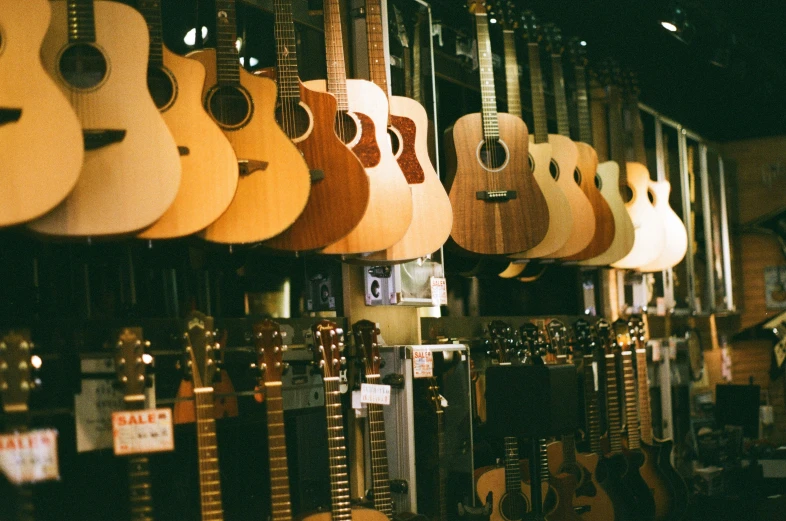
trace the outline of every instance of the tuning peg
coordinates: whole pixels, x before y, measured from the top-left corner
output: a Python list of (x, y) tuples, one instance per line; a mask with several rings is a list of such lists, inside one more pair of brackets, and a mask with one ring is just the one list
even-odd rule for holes
[(282, 367), (282, 372), (284, 372), (288, 370), (290, 366), (291, 365), (287, 362), (283, 362)]

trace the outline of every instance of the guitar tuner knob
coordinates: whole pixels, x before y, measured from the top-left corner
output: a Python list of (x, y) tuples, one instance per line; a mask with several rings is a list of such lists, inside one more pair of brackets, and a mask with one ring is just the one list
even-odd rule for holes
[(285, 362), (282, 365), (282, 371), (285, 371), (289, 369), (290, 365), (289, 363)]
[(151, 342), (149, 341), (145, 341), (144, 344), (145, 349), (150, 348), (151, 344)]
[(145, 380), (145, 375), (141, 374), (140, 373), (137, 377), (137, 380), (141, 382), (144, 382)]
[(117, 343), (116, 341), (116, 347), (118, 348), (122, 347), (122, 342), (118, 341)]
[(123, 366), (127, 363), (126, 362), (125, 358), (122, 357), (118, 359), (118, 365), (122, 367)]
[(288, 346), (284, 345), (281, 346), (281, 351), (284, 352), (286, 352), (288, 350)]

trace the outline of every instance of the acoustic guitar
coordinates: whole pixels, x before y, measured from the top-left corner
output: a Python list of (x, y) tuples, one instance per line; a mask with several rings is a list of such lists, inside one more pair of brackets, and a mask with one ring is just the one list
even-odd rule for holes
[(411, 191), (406, 179), (393, 154), (387, 131), (389, 111), (386, 93), (373, 83), (366, 80), (347, 80), (344, 59), (342, 20), (339, 0), (324, 0), (324, 6), (327, 70), (327, 80), (314, 80), (306, 82), (306, 86), (318, 91), (328, 91), (336, 97), (339, 111), (336, 121), (336, 132), (360, 159), (368, 174), (370, 190), (367, 208), (361, 221), (348, 235), (323, 249), (321, 253), (338, 254), (357, 254), (384, 250), (394, 245), (404, 237), (412, 221), (413, 205)]
[(468, 3), (474, 17), (477, 34), (482, 110), (459, 118), (446, 132), (445, 143), (450, 199), (454, 213), (451, 237), (459, 247), (467, 251), (482, 254), (511, 254), (530, 249), (542, 242), (550, 228), (550, 208), (539, 183), (530, 171), (528, 157), (528, 131), (525, 123), (515, 115), (497, 112), (492, 59), (487, 14), (481, 1), (473, 0)]
[(198, 62), (179, 56), (168, 49), (163, 42), (163, 30), (160, 0), (137, 0), (137, 8), (146, 20), (150, 35), (150, 50), (148, 62), (147, 83), (151, 95), (178, 146), (182, 171), (182, 178), (176, 198), (170, 207), (156, 223), (137, 235), (144, 239), (162, 239), (180, 237), (198, 232), (217, 220), (233, 200), (237, 189), (239, 173), (237, 159), (231, 145), (219, 128), (207, 114), (202, 105), (202, 89), (205, 78), (205, 69)]
[[(144, 410), (146, 406), (146, 375), (145, 348), (150, 344), (143, 341), (142, 328), (124, 328), (118, 335), (114, 355), (115, 369), (117, 382), (124, 395), (124, 410)], [(154, 521), (154, 513), (151, 478), (148, 456), (141, 454), (128, 457), (129, 511), (131, 521)]]
[(196, 418), (201, 517), (202, 521), (223, 521), (223, 510), (215, 421), (213, 414), (214, 404), (214, 390), (212, 383), (216, 375), (216, 346), (213, 333), (213, 318), (193, 310), (186, 319), (186, 331), (183, 336), (184, 344), (184, 356), (183, 365), (187, 376), (191, 379), (194, 389)]
[(23, 3), (12, 0), (0, 0), (0, 159), (0, 171), (4, 180), (0, 185), (0, 226), (15, 225), (41, 216), (56, 206), (71, 192), (78, 180), (84, 155), (80, 122), (66, 98), (46, 72), (40, 60), (40, 49), (51, 18), (49, 1), (33, 0)]
[(251, 243), (271, 238), (287, 229), (302, 212), (309, 197), (311, 182), (309, 170), (303, 157), (275, 121), (276, 83), (267, 78), (252, 75), (240, 66), (236, 44), (236, 27), (235, 0), (216, 0), (216, 21), (217, 41), (216, 48), (190, 52), (189, 57), (198, 60), (207, 70), (202, 96), (205, 109), (222, 130), (234, 149), (238, 160), (240, 177), (235, 196), (227, 210), (200, 235), (208, 241), (223, 243)]
[[(337, 114), (337, 100), (333, 95), (307, 88), (300, 80), (298, 72), (296, 35), (291, 0), (274, 0), (279, 102), (275, 112), (278, 123), (302, 153), (312, 173), (311, 193), (305, 208), (291, 227), (264, 244), (275, 249), (295, 251), (315, 250), (336, 242), (350, 233), (364, 216), (369, 200), (369, 180), (361, 162), (344, 144), (333, 129)], [(342, 193), (342, 205), (333, 204), (333, 196)]]
[[(438, 250), (449, 237), (453, 219), (453, 213), (448, 196), (428, 156), (428, 117), (423, 105), (411, 98), (399, 96), (388, 96), (390, 111), (388, 130), (395, 157), (411, 190), (413, 210), (411, 223), (404, 237), (386, 250), (370, 255), (364, 259), (375, 263), (407, 261), (426, 256)], [(384, 46), (384, 26), (382, 22), (381, 0), (366, 0), (366, 23), (368, 47), (368, 57), (370, 80), (381, 88), (387, 96), (389, 89), (388, 68)]]
[(312, 349), (315, 362), (322, 372), (325, 391), (325, 405), (327, 425), (327, 433), (331, 498), (331, 511), (315, 513), (305, 517), (303, 521), (387, 521), (388, 517), (377, 510), (351, 507), (350, 491), (340, 387), (340, 371), (346, 359), (342, 356), (343, 344), (343, 330), (332, 321), (322, 320), (312, 326), (313, 343)]
[(46, 70), (69, 100), (82, 124), (85, 154), (78, 182), (67, 198), (51, 212), (28, 224), (31, 230), (43, 234), (66, 237), (108, 236), (136, 232), (152, 224), (163, 215), (175, 199), (180, 182), (181, 168), (177, 146), (149, 93), (146, 83), (149, 33), (143, 17), (133, 8), (116, 2), (85, 0), (51, 1), (52, 19), (41, 49), (41, 57)]
[[(665, 270), (673, 267), (683, 259), (687, 251), (687, 234), (686, 229), (682, 221), (669, 204), (669, 198), (671, 187), (669, 180), (653, 181), (648, 179), (649, 191), (653, 199), (653, 205), (656, 213), (665, 230), (665, 242), (663, 250), (657, 258), (648, 264), (638, 267), (641, 272), (652, 272)], [(635, 78), (631, 77), (628, 100), (628, 110), (631, 117), (633, 150), (636, 162), (646, 165), (646, 151), (644, 141), (643, 125), (638, 104), (639, 89)]]

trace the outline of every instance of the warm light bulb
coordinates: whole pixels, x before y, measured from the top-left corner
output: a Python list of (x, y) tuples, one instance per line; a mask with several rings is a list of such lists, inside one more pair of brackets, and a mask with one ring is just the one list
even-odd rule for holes
[(497, 23), (497, 20), (494, 18), (490, 18), (489, 21), (492, 25), (493, 24)]
[(586, 47), (587, 46), (587, 42), (583, 40), (579, 42), (582, 47)]
[(666, 21), (662, 21), (661, 24), (665, 29), (671, 32), (677, 32), (677, 28), (675, 24)]

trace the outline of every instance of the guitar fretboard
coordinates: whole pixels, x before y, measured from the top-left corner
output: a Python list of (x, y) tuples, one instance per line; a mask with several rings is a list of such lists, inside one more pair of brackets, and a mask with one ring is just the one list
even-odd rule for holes
[(593, 368), (594, 355), (584, 355), (584, 386), (585, 412), (589, 437), (591, 452), (602, 456), (601, 439), (601, 428), (599, 404), (599, 394), (595, 387), (595, 372)]
[(520, 93), (519, 70), (515, 40), (515, 31), (511, 30), (504, 30), (503, 36), (504, 40), (505, 73), (506, 77), (506, 86), (508, 109), (508, 113), (520, 117), (522, 114)]
[(619, 169), (619, 185), (622, 189), (628, 186), (627, 178), (626, 157), (624, 139), (622, 107), (622, 102), (619, 88), (615, 86), (608, 87), (609, 110), (609, 134), (612, 160), (618, 163)]
[(636, 386), (634, 378), (634, 371), (632, 363), (632, 355), (631, 351), (625, 351), (621, 354), (622, 360), (624, 389), (625, 393), (626, 419), (628, 440), (628, 448), (634, 450), (640, 448), (640, 438), (638, 414), (638, 409), (636, 397)]
[(154, 66), (163, 66), (163, 41), (162, 18), (160, 0), (137, 0), (137, 8), (144, 17), (148, 27), (150, 36), (149, 65)]
[(521, 487), (520, 460), (518, 442), (517, 437), (505, 437), (504, 441), (505, 447), (505, 475), (506, 491), (509, 493), (519, 491)]
[(576, 88), (576, 94), (578, 118), (579, 130), (579, 140), (587, 144), (592, 145), (593, 141), (592, 137), (591, 116), (590, 118), (588, 91), (587, 85), (586, 70), (584, 65), (577, 64), (574, 69)]
[(641, 440), (648, 445), (652, 445), (653, 441), (652, 420), (647, 365), (647, 353), (646, 349), (636, 349), (638, 390)]
[(570, 137), (570, 122), (569, 118), (564, 79), (562, 58), (560, 54), (552, 54), (551, 56), (556, 110), (558, 134), (568, 137)]
[(640, 111), (638, 104), (638, 96), (633, 96), (628, 104), (628, 109), (631, 118), (633, 150), (634, 154), (634, 160), (644, 165), (647, 165), (647, 158), (644, 140), (644, 134)]
[(446, 487), (447, 477), (445, 455), (444, 430), (444, 411), (441, 407), (436, 413), (437, 421), (438, 453), (438, 472), (439, 476), (438, 487), (439, 502), (438, 521), (447, 521), (448, 517), (447, 512), (447, 508)]
[(214, 393), (212, 387), (194, 388), (196, 416), (198, 454), (201, 508), (201, 521), (223, 521), (223, 513), (217, 444), (214, 414)]
[(289, 481), (289, 474), (287, 458), (284, 422), (283, 401), (282, 397), (281, 382), (267, 382), (265, 386), (266, 392), (268, 439), (270, 477), (271, 485), (271, 517), (273, 521), (291, 521), (292, 517)]
[(477, 13), (475, 17), (477, 34), (478, 58), (480, 73), (480, 82), (482, 102), (482, 116), (484, 139), (499, 139), (499, 128), (498, 121), (491, 45), (488, 27), (487, 13)]
[(296, 104), (300, 102), (299, 78), (296, 39), (291, 0), (274, 0), (275, 22), (274, 28), (276, 41), (278, 94), (283, 102)]
[(561, 437), (563, 458), (564, 462), (571, 465), (576, 463), (576, 450), (575, 437), (572, 433), (568, 435), (564, 435)]
[[(382, 405), (367, 403), (371, 452), (372, 485), (373, 489), (374, 509), (380, 511), (391, 519), (393, 514), (392, 498), (390, 487), (387, 451), (386, 435), (384, 423), (384, 414)], [(380, 374), (366, 374), (366, 382), (370, 384), (378, 384), (380, 380)]]
[(617, 387), (616, 366), (615, 354), (607, 354), (605, 357), (605, 370), (606, 390), (608, 425), (608, 435), (610, 443), (610, 454), (618, 454), (622, 452), (621, 433), (621, 414), (619, 398)]
[[(148, 457), (144, 455), (137, 455), (128, 458), (129, 496), (130, 517), (131, 521), (153, 521), (154, 517), (151, 477)], [(142, 410), (145, 406), (145, 395), (129, 395), (124, 398), (126, 410)]]
[(216, 0), (216, 28), (217, 40), (216, 45), (217, 67), (217, 77), (219, 85), (240, 85), (240, 71), (239, 56), (236, 44), (237, 39), (236, 22), (235, 0)]
[(352, 512), (350, 502), (349, 484), (343, 418), (340, 397), (340, 385), (338, 377), (324, 377), (326, 414), (328, 434), (327, 438), (328, 444), (331, 491), (332, 515), (333, 521), (352, 521)]
[(387, 68), (385, 62), (384, 39), (381, 0), (366, 0), (366, 20), (368, 60), (370, 80), (377, 85), (388, 95), (388, 81)]
[(86, 43), (95, 42), (96, 38), (93, 0), (67, 0), (68, 26), (68, 35), (70, 44), (79, 42)]
[(540, 49), (538, 44), (531, 41), (528, 45), (528, 54), (532, 95), (534, 126), (534, 143), (542, 143), (548, 141), (548, 128), (544, 87), (540, 62)]
[(324, 0), (324, 23), (326, 43), (327, 77), (327, 83), (328, 91), (336, 97), (338, 111), (348, 111), (348, 100), (346, 88), (346, 70), (344, 52), (342, 23), (339, 0)]

